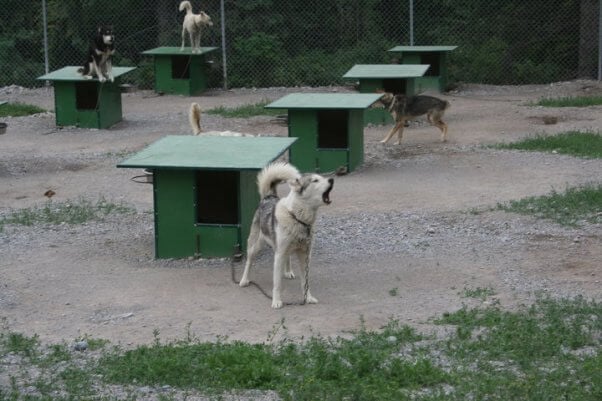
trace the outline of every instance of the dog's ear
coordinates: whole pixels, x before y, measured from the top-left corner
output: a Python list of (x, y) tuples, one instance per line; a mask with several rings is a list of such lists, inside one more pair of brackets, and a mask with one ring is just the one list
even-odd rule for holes
[(299, 177), (295, 178), (294, 178), (287, 181), (288, 185), (290, 186), (293, 191), (298, 192), (301, 190), (303, 184), (302, 183)]

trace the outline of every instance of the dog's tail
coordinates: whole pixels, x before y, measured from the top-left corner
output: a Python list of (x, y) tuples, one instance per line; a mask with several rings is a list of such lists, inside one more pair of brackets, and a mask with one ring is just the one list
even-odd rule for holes
[(202, 131), (200, 123), (201, 119), (201, 109), (198, 103), (193, 102), (190, 106), (189, 113), (189, 122), (194, 135), (199, 135)]
[(187, 10), (187, 13), (192, 12), (192, 7), (190, 2), (188, 1), (182, 1), (179, 6), (179, 11)]
[(269, 195), (276, 195), (276, 185), (281, 182), (291, 180), (299, 177), (300, 175), (299, 171), (292, 165), (284, 162), (275, 162), (265, 167), (258, 175), (257, 180), (260, 197), (263, 198)]

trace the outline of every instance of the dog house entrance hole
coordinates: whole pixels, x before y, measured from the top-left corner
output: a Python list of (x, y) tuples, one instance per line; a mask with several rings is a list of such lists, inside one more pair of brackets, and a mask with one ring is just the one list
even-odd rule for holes
[(440, 62), (439, 55), (435, 53), (426, 53), (421, 55), (421, 64), (425, 64), (430, 65), (425, 74), (425, 76), (440, 76)]
[(396, 94), (406, 94), (407, 84), (406, 79), (389, 78), (383, 80), (383, 87), (384, 91)]
[(348, 110), (321, 110), (317, 112), (318, 126), (318, 148), (327, 149), (341, 149), (348, 148)]
[(189, 56), (171, 56), (172, 68), (172, 79), (190, 79), (190, 61), (191, 61)]
[(79, 110), (93, 110), (97, 109), (98, 95), (98, 85), (94, 82), (80, 82), (76, 84), (76, 108)]
[(239, 172), (235, 171), (222, 171), (202, 170), (197, 172), (196, 177), (197, 207), (196, 213), (197, 217), (197, 223), (202, 224), (239, 224)]

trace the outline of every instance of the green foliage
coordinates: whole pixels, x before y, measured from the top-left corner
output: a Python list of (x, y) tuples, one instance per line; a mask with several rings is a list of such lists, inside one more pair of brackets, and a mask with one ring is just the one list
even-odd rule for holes
[(495, 295), (496, 293), (493, 288), (488, 287), (482, 288), (484, 287), (479, 287), (475, 288), (464, 288), (463, 295), (464, 297), (482, 299), (480, 300), (485, 300), (487, 297)]
[(602, 105), (602, 96), (581, 96), (579, 97), (570, 97), (552, 98), (548, 98), (540, 99), (536, 104), (540, 106), (549, 107), (584, 107)]
[[(356, 63), (389, 62), (386, 50), (394, 45), (409, 44), (408, 3), (392, 0), (336, 0), (306, 4), (301, 2), (266, 0), (227, 0), (225, 6), (229, 87), (316, 85), (341, 84), (343, 73)], [(579, 1), (515, 0), (493, 2), (488, 0), (444, 0), (437, 2), (414, 2), (414, 44), (447, 44), (460, 46), (449, 57), (450, 82), (460, 81), (496, 84), (521, 83), (541, 83), (575, 78), (580, 57), (596, 57), (579, 54), (581, 18)], [(47, 0), (50, 68), (55, 69), (68, 65), (81, 64), (85, 58), (91, 35), (99, 24), (110, 23), (114, 26), (118, 45), (114, 65), (140, 65), (142, 69), (123, 78), (143, 89), (152, 86), (152, 68), (141, 52), (158, 46), (179, 46), (182, 14), (177, 11), (177, 2), (130, 0), (111, 2), (100, 0)], [(43, 31), (39, 3), (5, 0), (2, 7), (10, 13), (0, 13), (0, 86), (15, 84), (30, 86), (42, 85), (34, 78), (44, 73)], [(221, 46), (221, 27), (219, 2), (208, 2), (202, 7), (213, 18), (214, 26), (203, 31), (203, 45)], [(210, 84), (221, 86), (221, 64), (218, 59), (210, 75)]]
[(602, 397), (602, 304), (577, 297), (570, 299), (538, 298), (533, 304), (504, 311), (499, 305), (474, 309), (464, 308), (441, 316), (434, 324), (451, 326), (455, 331), (441, 330), (443, 337), (423, 336), (394, 320), (377, 332), (363, 328), (343, 338), (325, 338), (313, 336), (301, 342), (286, 340), (273, 345), (220, 341), (202, 344), (189, 333), (184, 340), (162, 344), (155, 330), (155, 343), (128, 350), (113, 347), (88, 356), (84, 353), (71, 354), (65, 345), (42, 347), (36, 338), (12, 333), (7, 330), (0, 332), (0, 358), (12, 352), (15, 366), (11, 366), (11, 377), (0, 384), (0, 399), (35, 400), (114, 399), (107, 393), (148, 386), (150, 393), (168, 384), (175, 393), (157, 393), (160, 399), (187, 397), (218, 399), (245, 396), (244, 390), (256, 390), (252, 394), (261, 397), (262, 391), (273, 390), (281, 400), (441, 401), (490, 400), (496, 401), (569, 400), (592, 401)]
[(256, 103), (232, 108), (228, 108), (221, 106), (207, 110), (206, 113), (219, 115), (228, 118), (246, 118), (263, 115), (269, 115), (273, 116), (281, 114), (287, 111), (280, 109), (266, 109), (265, 106), (272, 102), (266, 100)]
[(593, 185), (575, 188), (569, 188), (563, 193), (559, 193), (554, 190), (551, 194), (542, 196), (530, 197), (519, 200), (509, 202), (505, 204), (498, 204), (498, 209), (511, 212), (529, 215), (533, 215), (539, 218), (549, 219), (563, 225), (576, 226), (579, 222), (586, 221), (594, 224), (598, 224), (602, 222), (601, 206), (602, 204), (602, 185)]
[(344, 399), (348, 397), (365, 400), (381, 400), (394, 399), (400, 394), (399, 389), (404, 387), (413, 388), (438, 384), (446, 380), (447, 375), (425, 358), (420, 358), (416, 361), (402, 360), (395, 354), (401, 344), (410, 343), (420, 338), (411, 328), (392, 322), (379, 333), (362, 330), (352, 339), (324, 339), (315, 337), (303, 344), (283, 343), (277, 346), (239, 343), (215, 343), (191, 344), (187, 342), (162, 345), (158, 343), (105, 357), (100, 361), (99, 372), (110, 381), (122, 383), (136, 382), (149, 385), (167, 384), (184, 388), (194, 388), (205, 391), (218, 392), (249, 389), (276, 390), (285, 399), (325, 399)]
[(14, 210), (4, 216), (0, 216), (0, 232), (6, 224), (31, 226), (38, 224), (80, 224), (92, 220), (99, 220), (108, 215), (114, 213), (132, 213), (134, 209), (123, 204), (116, 204), (102, 199), (94, 203), (86, 199), (81, 198), (73, 202), (64, 202), (64, 203), (49, 201), (42, 206), (38, 206), (31, 208)]
[(9, 103), (0, 105), (0, 117), (4, 117), (11, 116), (15, 117), (24, 116), (45, 112), (45, 110), (34, 105), (25, 104), (21, 103)]
[(3, 330), (0, 334), (0, 356), (10, 352), (23, 355), (31, 358), (37, 356), (37, 348), (39, 345), (39, 340), (37, 335), (30, 337), (28, 337), (22, 334)]
[(533, 151), (556, 152), (554, 153), (566, 154), (578, 157), (587, 158), (602, 158), (602, 137), (601, 133), (572, 131), (549, 136), (537, 135), (518, 142), (496, 145), (498, 149), (511, 149)]

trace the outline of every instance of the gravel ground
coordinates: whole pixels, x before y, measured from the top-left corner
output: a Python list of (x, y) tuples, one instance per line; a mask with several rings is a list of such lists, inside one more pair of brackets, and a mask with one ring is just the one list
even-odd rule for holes
[[(206, 108), (253, 103), (301, 91), (350, 91), (346, 88), (289, 88), (214, 90), (199, 97), (158, 96), (147, 90), (123, 95), (124, 121), (107, 130), (55, 128), (53, 112), (5, 120), (9, 126), (7, 134), (0, 136), (0, 214), (45, 203), (44, 191), (51, 189), (56, 192), (52, 202), (69, 202), (81, 197), (95, 201), (101, 198), (134, 206), (136, 212), (85, 224), (36, 227), (7, 226), (0, 235), (0, 314), (13, 331), (39, 335), (44, 342), (69, 341), (87, 335), (130, 346), (151, 342), (156, 328), (166, 340), (184, 337), (187, 326), (202, 341), (221, 336), (249, 341), (264, 341), (272, 328), (285, 318), (288, 337), (297, 338), (311, 334), (344, 335), (359, 326), (360, 317), (370, 329), (380, 327), (392, 317), (428, 330), (431, 317), (482, 301), (463, 297), (464, 288), (491, 287), (496, 293), (493, 300), (507, 307), (531, 301), (540, 291), (555, 296), (583, 295), (601, 300), (602, 246), (600, 225), (585, 224), (569, 229), (548, 221), (490, 210), (499, 202), (561, 190), (568, 186), (601, 182), (602, 162), (558, 155), (495, 150), (482, 146), (516, 140), (535, 133), (552, 134), (572, 129), (597, 130), (602, 126), (601, 107), (550, 109), (529, 105), (540, 97), (602, 93), (602, 85), (594, 81), (573, 81), (549, 85), (507, 86), (466, 85), (442, 97), (452, 102), (446, 118), (450, 128), (450, 142), (440, 144), (438, 131), (420, 119), (406, 129), (402, 146), (379, 144), (391, 126), (368, 127), (365, 131), (365, 164), (355, 172), (336, 179), (332, 205), (324, 207), (319, 218), (312, 265), (312, 292), (320, 301), (319, 305), (287, 307), (272, 311), (269, 300), (253, 287), (241, 289), (232, 283), (230, 260), (154, 260), (151, 186), (133, 183), (130, 179), (140, 171), (114, 168), (122, 159), (165, 135), (189, 133), (186, 112), (191, 100)], [(266, 117), (226, 119), (213, 115), (203, 115), (204, 130), (224, 130), (284, 137), (287, 128)], [(0, 89), (0, 100), (28, 102), (53, 110), (53, 90), (9, 87)], [(255, 268), (253, 278), (269, 291), (271, 284), (271, 254), (266, 251)], [(298, 280), (286, 283), (285, 300), (298, 301), (301, 295)], [(544, 116), (556, 116), (557, 124), (544, 124)], [(240, 275), (242, 265), (234, 264), (235, 274)]]

